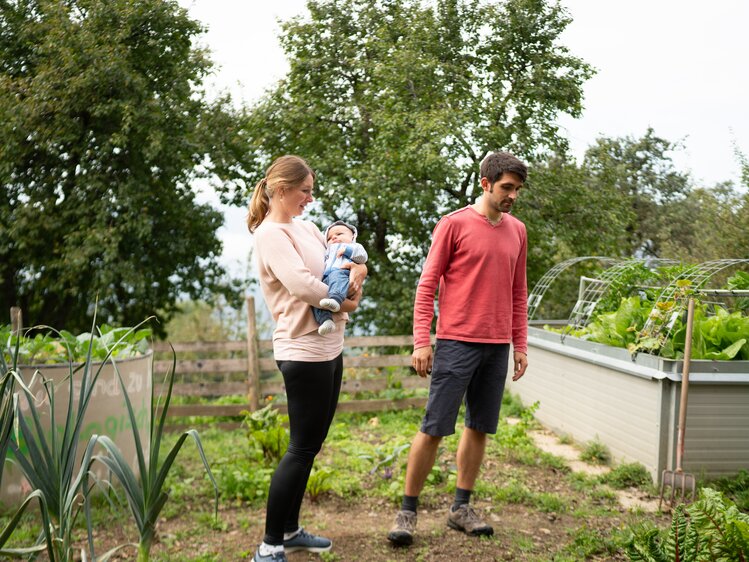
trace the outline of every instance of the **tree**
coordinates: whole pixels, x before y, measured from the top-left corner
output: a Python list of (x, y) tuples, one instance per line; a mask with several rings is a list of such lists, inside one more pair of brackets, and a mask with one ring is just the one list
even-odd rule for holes
[[(279, 154), (296, 153), (305, 156), (318, 172), (319, 223), (336, 217), (355, 221), (370, 258), (366, 300), (355, 316), (358, 325), (393, 333), (408, 333), (411, 328), (411, 303), (432, 230), (440, 215), (472, 202), (479, 192), (478, 165), (488, 152), (504, 148), (533, 161), (550, 152), (564, 152), (566, 144), (555, 123), (559, 114), (580, 115), (583, 82), (593, 74), (591, 68), (560, 45), (559, 36), (571, 20), (558, 4), (544, 0), (514, 0), (486, 3), (470, 0), (440, 0), (429, 7), (416, 0), (310, 0), (308, 15), (285, 22), (281, 40), (291, 65), (288, 75), (252, 110), (247, 125), (258, 172)], [(235, 201), (243, 200), (246, 194), (236, 193)]]
[(40, 322), (71, 330), (85, 330), (90, 324), (91, 307), (98, 294), (99, 314), (105, 321), (132, 324), (158, 311), (168, 318), (179, 294), (199, 299), (214, 291), (228, 291), (218, 259), (222, 247), (215, 234), (222, 216), (207, 204), (199, 204), (189, 184), (196, 178), (228, 173), (242, 140), (228, 98), (209, 102), (200, 86), (212, 66), (205, 53), (192, 44), (203, 29), (173, 0), (2, 0), (0, 8), (0, 309), (20, 304), (28, 322)]
[(738, 192), (731, 183), (727, 182), (710, 188), (693, 189), (684, 200), (668, 209), (667, 215), (668, 221), (662, 232), (663, 241), (661, 245), (665, 256), (674, 256), (684, 261), (694, 263), (727, 258), (746, 258), (749, 245), (749, 235), (745, 226), (749, 223), (749, 195)]
[(670, 226), (669, 210), (677, 208), (682, 204), (691, 187), (688, 174), (676, 170), (669, 154), (680, 146), (656, 136), (652, 129), (648, 129), (645, 135), (638, 140), (631, 137), (615, 138), (602, 137), (586, 151), (583, 166), (591, 181), (601, 189), (614, 190), (630, 210), (628, 221), (624, 228), (626, 233), (622, 254), (628, 256), (673, 257), (662, 255), (663, 234)]
[(528, 185), (518, 199), (513, 213), (521, 217), (527, 226), (529, 251), (528, 276), (532, 282), (538, 279), (550, 268), (560, 262), (574, 257), (588, 255), (617, 256), (622, 255), (625, 229), (629, 219), (629, 210), (613, 187), (599, 184), (588, 174), (585, 168), (564, 157), (554, 157), (534, 165)]

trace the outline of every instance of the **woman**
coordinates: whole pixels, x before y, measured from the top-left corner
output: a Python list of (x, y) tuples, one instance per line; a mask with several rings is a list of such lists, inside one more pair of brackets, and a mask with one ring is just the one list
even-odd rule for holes
[(343, 334), (348, 312), (355, 310), (361, 297), (361, 285), (366, 273), (366, 265), (352, 266), (349, 296), (335, 315), (336, 331), (320, 336), (311, 308), (327, 297), (327, 286), (321, 281), (324, 267), (325, 240), (317, 227), (311, 222), (293, 219), (303, 213), (305, 206), (312, 202), (315, 173), (302, 158), (288, 155), (276, 158), (256, 187), (249, 207), (248, 228), (254, 235), (261, 288), (276, 325), (273, 336), (274, 356), (284, 379), (287, 395), (290, 426), (290, 443), (271, 480), (267, 506), (265, 537), (253, 558), (253, 562), (287, 562), (285, 552), (300, 550), (322, 552), (330, 550), (332, 543), (329, 539), (307, 533), (299, 524), (299, 512), (314, 459), (325, 439), (336, 408), (342, 377)]

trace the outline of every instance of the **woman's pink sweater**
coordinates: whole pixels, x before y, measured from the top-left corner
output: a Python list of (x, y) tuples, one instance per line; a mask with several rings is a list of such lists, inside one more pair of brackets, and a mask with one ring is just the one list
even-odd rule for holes
[(266, 219), (254, 232), (255, 248), (261, 289), (276, 326), (273, 334), (274, 356), (278, 360), (323, 361), (335, 358), (342, 351), (345, 322), (348, 317), (346, 313), (335, 313), (333, 318), (337, 325), (337, 330), (326, 336), (320, 336), (317, 332), (318, 325), (310, 308), (319, 305), (320, 299), (327, 297), (327, 286), (321, 281), (324, 265), (325, 241), (320, 231), (313, 223), (302, 220), (294, 220), (289, 223), (272, 222)]

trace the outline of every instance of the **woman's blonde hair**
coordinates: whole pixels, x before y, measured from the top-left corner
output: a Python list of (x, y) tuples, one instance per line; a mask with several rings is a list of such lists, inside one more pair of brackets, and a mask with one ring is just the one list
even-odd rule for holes
[(278, 192), (282, 193), (286, 190), (299, 187), (310, 174), (315, 179), (315, 173), (309, 165), (303, 158), (293, 155), (285, 155), (275, 159), (266, 172), (265, 177), (256, 184), (249, 206), (247, 221), (249, 231), (253, 233), (263, 221), (270, 209), (270, 201)]

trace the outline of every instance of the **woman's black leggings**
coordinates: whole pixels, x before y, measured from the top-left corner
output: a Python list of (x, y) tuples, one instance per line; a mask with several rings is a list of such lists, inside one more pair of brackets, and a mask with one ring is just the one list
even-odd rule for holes
[(283, 376), (287, 395), (290, 430), (290, 440), (289, 445), (271, 480), (267, 506), (266, 523), (264, 542), (273, 545), (283, 544), (283, 532), (293, 532), (299, 528), (299, 512), (315, 456), (319, 452), (326, 437), (336, 409), (341, 385), (343, 367), (342, 354), (334, 360), (321, 362), (283, 361), (277, 362)]

